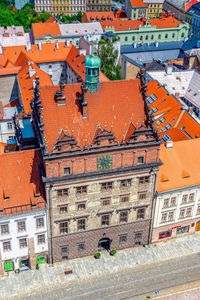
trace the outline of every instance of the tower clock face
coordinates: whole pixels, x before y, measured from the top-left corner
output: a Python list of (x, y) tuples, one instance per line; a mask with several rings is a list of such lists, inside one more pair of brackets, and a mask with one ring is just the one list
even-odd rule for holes
[(98, 170), (102, 170), (112, 168), (112, 165), (113, 159), (112, 155), (103, 155), (105, 156), (101, 156), (97, 157), (97, 166)]

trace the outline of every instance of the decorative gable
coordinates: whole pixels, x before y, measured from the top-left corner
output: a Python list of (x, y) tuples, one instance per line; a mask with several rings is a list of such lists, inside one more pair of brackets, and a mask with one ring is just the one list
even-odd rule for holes
[(54, 146), (53, 152), (62, 151), (73, 151), (80, 150), (80, 147), (77, 145), (78, 143), (73, 135), (69, 135), (66, 130), (62, 129), (60, 133), (59, 134), (58, 138), (55, 145)]
[(127, 142), (129, 143), (142, 142), (149, 142), (151, 139), (152, 141), (154, 140), (154, 136), (152, 128), (148, 128), (144, 125), (139, 126), (141, 127), (135, 129)]
[(96, 147), (113, 146), (113, 144), (118, 144), (118, 142), (114, 139), (116, 139), (112, 131), (109, 131), (104, 128), (105, 129), (100, 128), (100, 126), (97, 126), (94, 137), (93, 138), (91, 147)]

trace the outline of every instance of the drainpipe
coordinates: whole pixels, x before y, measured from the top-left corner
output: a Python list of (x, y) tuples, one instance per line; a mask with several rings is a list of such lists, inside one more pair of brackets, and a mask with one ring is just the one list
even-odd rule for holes
[[(148, 240), (148, 244), (150, 244), (152, 235), (153, 225), (153, 217), (155, 212), (156, 202), (157, 197), (156, 192), (157, 175), (157, 173), (154, 174), (154, 175), (154, 178), (155, 176), (154, 181), (153, 196), (151, 212), (150, 220), (149, 229)], [(151, 172), (152, 170), (152, 172), (155, 171), (155, 168), (152, 168)]]
[(48, 206), (49, 210), (49, 219), (50, 239), (49, 255), (50, 264), (53, 264), (53, 247), (52, 232), (52, 219), (51, 204), (51, 192), (54, 185), (52, 182), (49, 187), (49, 192), (48, 196), (49, 208)]

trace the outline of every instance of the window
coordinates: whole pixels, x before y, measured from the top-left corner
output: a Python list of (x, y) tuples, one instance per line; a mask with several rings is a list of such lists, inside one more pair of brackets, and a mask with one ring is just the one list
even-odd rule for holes
[(167, 134), (166, 133), (163, 137), (163, 140), (166, 142), (170, 140), (172, 138)]
[(124, 223), (128, 222), (128, 212), (127, 211), (123, 211), (121, 212), (120, 213), (120, 223)]
[(154, 113), (158, 111), (158, 108), (154, 107), (153, 109), (152, 107), (152, 112)]
[(172, 38), (175, 38), (175, 33), (173, 33), (172, 36)]
[(168, 221), (173, 221), (174, 213), (175, 212), (169, 212), (168, 219)]
[(62, 248), (61, 246), (61, 254), (62, 260), (64, 260), (68, 259), (68, 247), (67, 246), (63, 246)]
[(133, 36), (132, 39), (133, 42), (135, 40), (135, 36)]
[(140, 40), (142, 41), (143, 40), (143, 36), (140, 36)]
[(106, 199), (102, 199), (102, 205), (105, 206), (110, 205), (110, 200), (112, 199), (108, 198), (104, 198)]
[(83, 194), (87, 193), (87, 186), (81, 186), (76, 188), (76, 193), (79, 194)]
[(143, 164), (144, 162), (144, 156), (141, 156), (137, 157), (137, 164)]
[(172, 197), (171, 200), (170, 206), (176, 206), (176, 197)]
[(187, 195), (183, 195), (182, 198), (182, 204), (183, 204), (187, 203), (188, 195), (186, 194)]
[(3, 242), (3, 250), (4, 252), (11, 251), (11, 242), (9, 241), (5, 241), (7, 242)]
[(169, 206), (169, 199), (164, 199), (163, 209), (164, 208), (170, 207)]
[(128, 37), (126, 36), (124, 40), (127, 41), (128, 41)]
[(154, 35), (151, 35), (151, 40), (155, 39), (154, 38)]
[(7, 224), (2, 224), (1, 227), (1, 235), (4, 235), (9, 234), (9, 225)]
[(80, 252), (84, 252), (85, 250), (85, 243), (81, 243), (79, 244), (78, 245), (78, 251)]
[(185, 209), (181, 209), (180, 211), (179, 218), (184, 218), (185, 213)]
[(192, 194), (189, 194), (189, 202), (193, 202), (194, 200), (194, 193), (190, 193)]
[(53, 66), (49, 65), (49, 69), (52, 69), (52, 67)]
[(111, 190), (112, 188), (112, 182), (105, 182), (107, 183), (102, 183), (101, 186), (101, 190)]
[(36, 220), (36, 224), (37, 230), (39, 228), (43, 228), (44, 226), (44, 218), (42, 217), (38, 218)]
[(145, 39), (148, 40), (148, 35), (146, 35)]
[(159, 33), (158, 38), (159, 39), (161, 39), (161, 35)]
[(166, 119), (163, 117), (155, 123), (158, 125), (159, 125), (165, 121)]
[(26, 248), (27, 246), (27, 239), (25, 238), (21, 238), (23, 239), (19, 239), (19, 247), (22, 248)]
[(137, 232), (136, 234), (135, 232), (135, 239), (138, 240), (142, 238), (142, 233), (141, 232)]
[(190, 217), (191, 216), (192, 208), (190, 207), (186, 209), (186, 217)]
[(119, 239), (119, 243), (122, 244), (126, 243), (127, 239), (127, 235), (120, 235)]
[(147, 192), (139, 192), (138, 195), (139, 200), (142, 200), (147, 198)]
[(142, 184), (149, 183), (149, 176), (144, 176), (146, 177), (140, 177), (139, 180), (139, 184)]
[(139, 208), (141, 209), (137, 209), (137, 220), (142, 219), (146, 218), (145, 217), (145, 208)]
[(101, 218), (101, 225), (103, 226), (107, 226), (105, 225), (109, 226), (110, 220), (110, 216), (108, 215), (102, 215)]
[(77, 209), (80, 210), (84, 210), (86, 206), (85, 203), (80, 203), (77, 205)]
[(8, 130), (12, 130), (13, 127), (12, 122), (8, 122), (7, 124), (7, 128)]
[(152, 94), (152, 95), (148, 97), (146, 101), (147, 101), (148, 104), (150, 104), (157, 100), (158, 99), (156, 95), (154, 94)]
[(168, 38), (168, 34), (165, 34), (165, 38), (167, 39)]
[(86, 222), (86, 219), (79, 219), (77, 223), (78, 227), (78, 231), (85, 230), (86, 224), (85, 226)]
[(130, 187), (131, 185), (131, 179), (127, 179), (125, 180), (121, 180), (120, 185), (122, 187)]
[(69, 175), (71, 172), (70, 167), (64, 167), (63, 170), (63, 174), (65, 175)]
[(196, 214), (199, 215), (200, 213), (200, 205), (198, 205)]
[(38, 245), (43, 244), (45, 244), (45, 234), (41, 234), (37, 236)]
[(183, 34), (182, 32), (181, 37), (184, 37), (184, 33)]
[(25, 221), (19, 221), (18, 223), (17, 221), (18, 231), (18, 232), (22, 232), (26, 230), (25, 223)]
[(64, 234), (68, 233), (68, 222), (64, 222), (60, 223), (60, 234)]
[(62, 190), (58, 190), (57, 193), (58, 198), (60, 198), (68, 196), (68, 189), (60, 189)]
[(167, 213), (163, 213), (161, 219), (161, 223), (163, 223), (167, 221)]
[(67, 213), (68, 207), (67, 206), (63, 206), (59, 208), (59, 210), (60, 214)]
[(120, 199), (121, 203), (124, 203), (129, 202), (129, 195), (123, 195), (119, 197), (121, 198)]

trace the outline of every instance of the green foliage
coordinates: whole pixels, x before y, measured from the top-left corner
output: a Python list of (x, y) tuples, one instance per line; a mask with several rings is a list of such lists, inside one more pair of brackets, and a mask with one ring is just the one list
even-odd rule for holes
[(121, 78), (120, 73), (121, 69), (120, 65), (118, 65), (116, 64), (118, 55), (118, 50), (115, 50), (113, 45), (111, 41), (109, 39), (105, 44), (101, 45), (99, 53), (99, 57), (101, 58), (101, 71), (111, 80), (120, 80)]
[(105, 40), (104, 39), (100, 39), (102, 40), (99, 40), (99, 45), (105, 44)]
[(75, 21), (77, 21), (81, 22), (82, 20), (82, 15), (84, 15), (80, 12), (78, 12), (78, 14), (72, 16), (68, 16), (61, 14), (63, 15), (58, 15), (56, 16), (58, 20), (59, 19), (62, 23), (71, 23)]
[(117, 252), (116, 250), (111, 250), (110, 253), (110, 255), (114, 256)]
[(40, 21), (44, 22), (51, 17), (51, 14), (47, 13), (48, 12), (43, 11), (40, 13), (36, 13), (34, 9), (34, 5), (30, 3), (28, 3), (19, 11), (18, 12), (12, 3), (9, 7), (9, 3), (5, 0), (0, 0), (0, 26), (4, 26), (4, 27), (13, 25), (18, 26), (23, 26), (25, 30), (26, 31), (30, 30), (31, 25), (32, 23), (36, 23)]
[(100, 254), (99, 252), (95, 254), (95, 258), (98, 259), (101, 257), (101, 252)]

